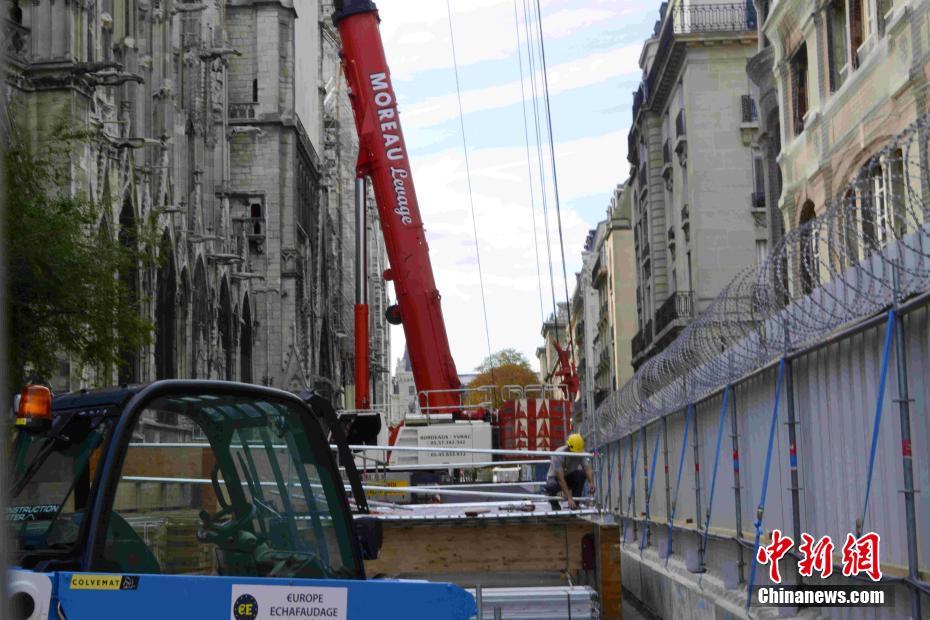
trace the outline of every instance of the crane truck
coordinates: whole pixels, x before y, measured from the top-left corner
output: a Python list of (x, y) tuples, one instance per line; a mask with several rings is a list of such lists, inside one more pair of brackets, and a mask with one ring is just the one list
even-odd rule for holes
[[(353, 519), (340, 472), (327, 442), (336, 442), (340, 456), (349, 452), (338, 422), (308, 399), (267, 387), (212, 381), (160, 381), (152, 384), (64, 394), (54, 398), (44, 386), (28, 386), (19, 397), (13, 442), (13, 477), (7, 523), (14, 545), (13, 567), (7, 573), (14, 620), (148, 619), (222, 617), (240, 620), (279, 618), (469, 618), (475, 613), (474, 599), (467, 592), (450, 584), (366, 579), (363, 559), (377, 557), (380, 541), (379, 523), (360, 515)], [(449, 347), (391, 80), (384, 54), (375, 4), (365, 0), (337, 0), (334, 18), (342, 37), (344, 67), (360, 142), (357, 172), (363, 213), (366, 178), (372, 180), (390, 265), (383, 276), (394, 283), (398, 303), (388, 311), (388, 320), (404, 327), (422, 410), (477, 424), (490, 413), (468, 409)], [(367, 308), (363, 296), (356, 308), (356, 359), (367, 360)], [(364, 513), (365, 500), (351, 458), (340, 458), (358, 511)], [(357, 365), (357, 406), (369, 405), (367, 366)], [(575, 375), (562, 354), (567, 386)]]
[[(342, 0), (334, 16), (342, 42), (342, 62), (359, 140), (356, 191), (357, 225), (362, 227), (369, 179), (375, 196), (389, 264), (382, 277), (393, 284), (398, 302), (386, 312), (389, 323), (402, 325), (417, 393), (419, 415), (409, 416), (392, 430), (389, 441), (393, 445), (410, 445), (419, 447), (548, 449), (559, 446), (570, 430), (570, 407), (578, 388), (578, 380), (568, 352), (558, 346), (558, 394), (542, 385), (538, 399), (519, 391), (496, 412), (486, 389), (476, 400), (461, 385), (452, 356), (429, 253), (395, 95), (379, 29), (379, 17), (375, 3), (369, 0)], [(368, 339), (368, 314), (363, 277), (356, 282), (357, 302), (355, 309), (356, 349), (356, 408), (362, 410), (369, 406)], [(483, 458), (473, 453), (392, 452), (392, 461), (414, 465), (464, 462)], [(360, 248), (359, 263), (365, 256)]]

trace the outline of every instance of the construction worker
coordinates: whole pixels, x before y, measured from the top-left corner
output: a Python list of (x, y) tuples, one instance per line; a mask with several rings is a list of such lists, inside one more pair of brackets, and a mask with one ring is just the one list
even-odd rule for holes
[[(573, 510), (577, 508), (577, 504), (574, 498), (582, 495), (585, 481), (589, 482), (589, 488), (593, 494), (595, 487), (591, 465), (588, 457), (572, 456), (572, 453), (582, 453), (585, 449), (583, 437), (577, 433), (573, 433), (567, 438), (566, 445), (559, 447), (551, 458), (545, 489), (547, 495), (554, 498), (560, 490), (567, 501), (569, 509)], [(560, 510), (560, 502), (553, 498), (550, 503), (553, 510)]]

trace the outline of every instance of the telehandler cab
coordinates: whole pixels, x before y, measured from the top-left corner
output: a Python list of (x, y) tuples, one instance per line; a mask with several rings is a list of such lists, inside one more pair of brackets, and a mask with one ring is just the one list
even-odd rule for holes
[[(199, 618), (228, 617), (237, 620), (273, 618), (467, 618), (475, 611), (472, 596), (454, 585), (366, 579), (363, 560), (378, 557), (381, 524), (371, 515), (352, 516), (342, 476), (330, 448), (330, 440), (340, 442), (338, 453), (348, 454), (343, 435), (330, 426), (331, 437), (324, 433), (325, 419), (304, 400), (281, 390), (246, 384), (206, 381), (162, 381), (151, 384), (61, 395), (53, 399), (47, 388), (29, 385), (19, 397), (12, 448), (11, 504), (6, 515), (14, 544), (14, 567), (8, 576), (15, 619)], [(351, 460), (342, 459), (352, 487), (361, 490)]]

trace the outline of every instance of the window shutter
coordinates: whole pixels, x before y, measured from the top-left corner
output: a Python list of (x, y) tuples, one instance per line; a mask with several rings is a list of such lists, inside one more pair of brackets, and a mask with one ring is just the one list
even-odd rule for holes
[(859, 69), (859, 64), (858, 49), (862, 44), (864, 40), (863, 25), (863, 8), (862, 4), (863, 0), (852, 0), (850, 8), (850, 29), (851, 53), (853, 69)]
[(836, 51), (834, 41), (834, 24), (836, 17), (836, 12), (835, 5), (831, 4), (827, 9), (827, 18), (824, 22), (826, 33), (827, 42), (829, 87), (831, 92), (835, 92), (838, 87), (838, 60), (836, 57)]

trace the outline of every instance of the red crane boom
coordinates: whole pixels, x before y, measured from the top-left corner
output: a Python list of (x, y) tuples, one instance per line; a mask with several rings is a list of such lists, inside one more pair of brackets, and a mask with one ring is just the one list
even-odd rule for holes
[[(359, 154), (356, 170), (359, 178), (370, 178), (376, 199), (390, 267), (384, 274), (385, 279), (393, 282), (398, 301), (399, 319), (403, 326), (415, 382), (422, 406), (429, 406), (432, 411), (442, 410), (455, 411), (461, 409), (460, 383), (450, 349), (440, 303), (440, 296), (435, 284), (407, 152), (378, 24), (379, 20), (376, 5), (368, 0), (336, 0), (333, 19), (339, 30), (342, 43), (342, 61), (359, 138)], [(367, 364), (367, 359), (357, 359), (356, 364)], [(389, 317), (388, 321), (396, 324), (398, 317)], [(429, 392), (428, 403), (421, 395)]]

